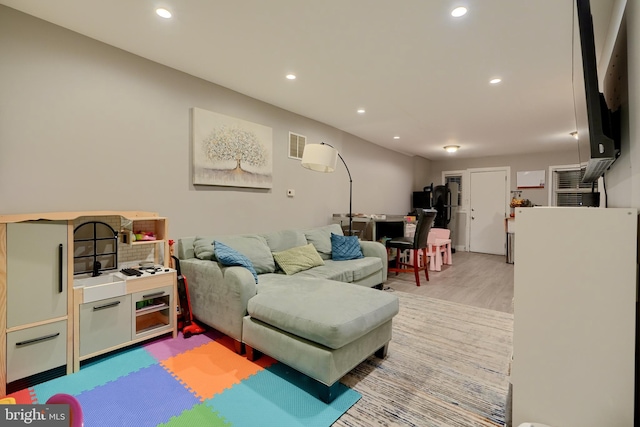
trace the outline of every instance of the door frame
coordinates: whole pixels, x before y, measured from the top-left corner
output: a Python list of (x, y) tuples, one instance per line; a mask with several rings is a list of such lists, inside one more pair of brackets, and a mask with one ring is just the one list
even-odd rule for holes
[[(510, 208), (511, 170), (510, 166), (504, 166), (502, 167), (472, 168), (467, 169), (469, 179), (468, 181), (467, 198), (462, 200), (466, 201), (466, 206), (470, 213), (471, 186), (472, 174), (478, 172), (505, 172), (506, 178), (504, 200), (504, 206), (505, 218)], [(470, 250), (471, 225), (471, 221), (467, 219), (467, 225), (466, 247)]]
[(446, 177), (451, 176), (462, 176), (462, 188), (460, 193), (461, 197), (460, 203), (457, 208), (457, 214), (462, 215), (465, 219), (465, 223), (459, 228), (463, 228), (466, 235), (463, 243), (456, 239), (458, 244), (454, 244), (455, 251), (468, 251), (468, 236), (467, 229), (469, 206), (469, 172), (468, 168), (463, 170), (446, 170), (441, 172), (441, 182), (443, 186), (446, 181)]

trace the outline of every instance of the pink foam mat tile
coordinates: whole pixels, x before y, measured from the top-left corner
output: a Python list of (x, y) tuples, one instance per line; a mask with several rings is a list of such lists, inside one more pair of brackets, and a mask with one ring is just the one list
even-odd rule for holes
[(170, 337), (162, 339), (156, 340), (148, 344), (144, 345), (145, 350), (149, 352), (157, 361), (162, 361), (183, 353), (220, 338), (222, 334), (213, 330), (208, 330), (206, 333), (192, 336), (188, 338), (184, 338), (181, 332), (175, 339)]

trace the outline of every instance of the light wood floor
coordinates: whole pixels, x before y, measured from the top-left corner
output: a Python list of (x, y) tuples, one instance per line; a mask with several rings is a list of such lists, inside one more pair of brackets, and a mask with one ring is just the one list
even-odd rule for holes
[(452, 265), (443, 266), (442, 271), (429, 271), (430, 282), (425, 281), (424, 272), (421, 272), (421, 286), (417, 288), (413, 273), (401, 273), (397, 276), (391, 272), (384, 286), (396, 290), (498, 311), (513, 313), (512, 303), (514, 286), (514, 265), (506, 263), (505, 256), (501, 256), (457, 251), (452, 256)]

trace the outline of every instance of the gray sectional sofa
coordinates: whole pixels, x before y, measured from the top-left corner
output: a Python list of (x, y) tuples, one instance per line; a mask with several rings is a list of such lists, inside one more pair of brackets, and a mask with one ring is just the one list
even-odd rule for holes
[[(333, 259), (331, 233), (342, 237), (342, 229), (336, 224), (305, 230), (287, 230), (264, 234), (251, 234), (228, 236), (201, 236), (178, 239), (178, 254), (182, 274), (187, 278), (193, 314), (199, 320), (236, 340), (236, 351), (241, 352), (246, 345), (248, 358), (255, 358), (261, 351), (324, 384), (320, 398), (331, 401), (339, 379), (373, 353), (384, 358), (391, 335), (392, 318), (399, 312), (397, 296), (379, 290), (387, 277), (387, 252), (379, 242), (359, 241), (362, 258), (339, 261)], [(257, 280), (249, 269), (241, 266), (223, 266), (214, 255), (214, 240), (236, 250), (247, 258), (257, 273)], [(291, 272), (288, 264), (291, 260), (300, 271), (293, 274), (285, 274), (282, 269)], [(309, 258), (316, 266), (308, 268)], [(306, 257), (311, 249), (313, 256)]]

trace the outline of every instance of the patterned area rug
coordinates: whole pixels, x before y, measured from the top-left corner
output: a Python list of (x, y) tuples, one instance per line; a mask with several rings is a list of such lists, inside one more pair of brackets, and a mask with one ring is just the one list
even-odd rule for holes
[(43, 403), (55, 393), (66, 393), (76, 396), (83, 410), (85, 427), (165, 426), (169, 427), (220, 426), (242, 427), (251, 426), (329, 426), (360, 398), (360, 394), (342, 385), (335, 399), (329, 406), (316, 398), (317, 384), (309, 378), (266, 356), (252, 362), (234, 352), (232, 340), (214, 332), (188, 338), (162, 339), (117, 353), (83, 366), (79, 372), (49, 381), (10, 395), (19, 403)]
[(501, 426), (505, 425), (509, 361), (512, 349), (513, 315), (395, 291), (400, 299), (400, 313), (394, 319), (392, 340), (387, 358), (383, 361), (372, 356), (343, 378), (342, 382), (363, 394), (363, 398), (336, 422), (334, 426), (364, 427), (373, 425), (388, 426), (448, 427), (461, 426)]

